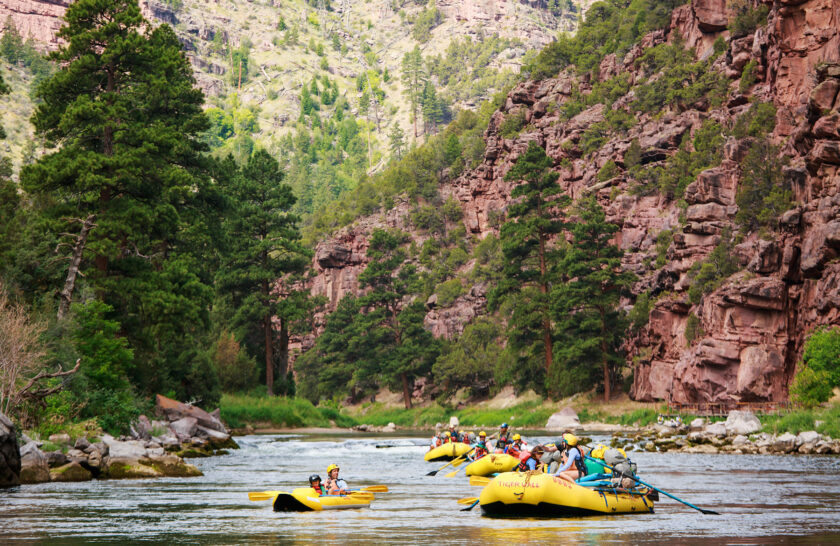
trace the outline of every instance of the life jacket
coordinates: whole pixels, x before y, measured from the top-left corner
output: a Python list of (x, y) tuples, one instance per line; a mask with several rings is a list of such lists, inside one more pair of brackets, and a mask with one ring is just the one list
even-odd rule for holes
[(523, 472), (529, 470), (527, 463), (529, 459), (533, 458), (538, 464), (540, 462), (528, 451), (521, 451), (518, 456), (520, 463), (516, 469)]
[(514, 443), (515, 444), (510, 444), (506, 449), (506, 453), (514, 457), (519, 457), (519, 456), (522, 451), (520, 447), (519, 447)]
[(496, 441), (495, 445), (495, 449), (498, 450), (504, 450), (510, 443), (509, 437), (505, 434), (506, 435), (500, 435), (499, 439)]
[(580, 448), (573, 447), (566, 450), (566, 456), (569, 457), (572, 449), (577, 449), (578, 457), (574, 459), (574, 466), (576, 470), (578, 470), (580, 477), (587, 475), (587, 471), (582, 452), (581, 452)]
[(473, 453), (474, 459), (477, 459), (484, 456), (488, 454), (488, 450), (486, 449), (486, 445), (482, 444), (478, 444), (475, 448)]
[(320, 484), (318, 488), (315, 487), (310, 484), (313, 489), (318, 495), (319, 496), (326, 495), (327, 493), (326, 487), (322, 484), (324, 483)]

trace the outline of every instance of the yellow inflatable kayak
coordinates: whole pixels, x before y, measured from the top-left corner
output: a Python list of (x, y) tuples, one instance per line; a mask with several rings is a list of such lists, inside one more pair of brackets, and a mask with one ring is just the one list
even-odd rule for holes
[(426, 461), (445, 461), (454, 459), (464, 455), (472, 449), (470, 445), (464, 443), (457, 442), (453, 443), (447, 443), (430, 450), (425, 454), (424, 459)]
[(646, 497), (647, 491), (606, 490), (600, 491), (594, 488), (587, 488), (548, 474), (509, 472), (498, 475), (483, 490), (479, 498), (479, 504), (484, 514), (494, 516), (527, 516), (560, 517), (608, 514), (650, 513), (654, 510), (653, 500)]
[(488, 454), (469, 464), (465, 469), (466, 476), (489, 476), (495, 473), (509, 472), (517, 467), (520, 461), (517, 458), (507, 454)]
[(373, 499), (374, 495), (355, 495), (343, 496), (335, 495), (317, 496), (311, 487), (294, 489), (291, 493), (279, 493), (273, 501), (273, 510), (279, 512), (318, 511), (324, 510), (343, 509), (368, 508)]

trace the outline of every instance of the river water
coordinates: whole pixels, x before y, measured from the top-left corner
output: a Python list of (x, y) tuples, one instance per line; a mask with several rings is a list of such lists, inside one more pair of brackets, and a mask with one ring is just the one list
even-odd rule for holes
[[(720, 512), (720, 516), (704, 515), (662, 495), (653, 514), (557, 519), (491, 519), (482, 516), (479, 508), (461, 513), (457, 498), (477, 496), (481, 489), (469, 486), (462, 469), (454, 479), (444, 477), (449, 468), (430, 478), (424, 474), (444, 464), (423, 462), (425, 438), (402, 435), (378, 436), (296, 435), (239, 436), (240, 449), (228, 455), (192, 461), (206, 474), (202, 478), (51, 483), (0, 490), (0, 543), (28, 543), (73, 544), (77, 543), (216, 544), (270, 543), (291, 544), (531, 544), (557, 542), (566, 544), (639, 543), (823, 544), (840, 543), (840, 458), (825, 456), (755, 456), (631, 453), (644, 480), (698, 506)], [(325, 474), (326, 466), (334, 461), (341, 466), (341, 475), (352, 487), (387, 483), (391, 492), (377, 495), (370, 509), (300, 513), (273, 513), (269, 502), (249, 502), (247, 491), (286, 490), (306, 486), (309, 473)], [(547, 438), (529, 438), (531, 445)]]

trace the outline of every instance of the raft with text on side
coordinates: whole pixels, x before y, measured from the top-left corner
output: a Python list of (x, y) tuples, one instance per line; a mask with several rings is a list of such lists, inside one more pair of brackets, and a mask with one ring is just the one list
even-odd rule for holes
[(424, 455), (424, 460), (429, 462), (436, 461), (442, 461), (451, 460), (465, 455), (473, 449), (469, 444), (455, 442), (451, 443), (447, 443), (432, 449)]
[(273, 508), (275, 512), (294, 512), (368, 508), (374, 498), (373, 494), (328, 495), (320, 496), (310, 487), (294, 489), (291, 493), (280, 492), (273, 501)]
[(507, 454), (488, 454), (469, 464), (465, 469), (466, 476), (488, 476), (497, 473), (508, 472), (516, 468), (519, 464), (519, 459)]
[(587, 488), (552, 475), (533, 472), (509, 472), (498, 475), (483, 489), (478, 501), (483, 513), (490, 516), (560, 517), (614, 514), (652, 513), (654, 509), (653, 500), (647, 497), (648, 489), (628, 490), (613, 488)]

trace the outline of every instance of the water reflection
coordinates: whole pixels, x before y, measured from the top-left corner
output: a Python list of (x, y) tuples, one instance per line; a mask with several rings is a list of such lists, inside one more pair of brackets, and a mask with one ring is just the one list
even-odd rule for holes
[[(653, 514), (560, 519), (491, 519), (482, 517), (479, 509), (461, 513), (457, 498), (478, 496), (479, 489), (468, 485), (462, 471), (454, 478), (424, 476), (428, 471), (442, 466), (423, 462), (425, 436), (409, 437), (404, 435), (339, 437), (292, 434), (241, 437), (242, 449), (225, 456), (195, 461), (206, 476), (192, 479), (131, 480), (28, 486), (0, 492), (0, 543), (15, 540), (68, 544), (82, 542), (112, 543), (209, 544), (273, 543), (278, 544), (544, 544), (659, 543), (663, 542), (694, 543), (840, 543), (840, 459), (817, 456), (783, 457), (632, 453), (645, 480), (699, 506), (720, 511), (722, 516), (706, 516), (664, 497)], [(333, 462), (340, 464), (342, 476), (353, 486), (387, 484), (392, 492), (378, 495), (370, 509), (313, 513), (274, 513), (268, 503), (248, 502), (247, 491), (288, 490), (305, 485), (309, 473), (321, 473)]]

